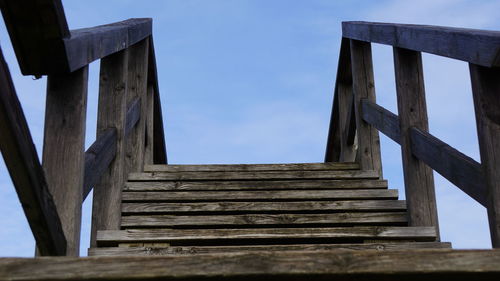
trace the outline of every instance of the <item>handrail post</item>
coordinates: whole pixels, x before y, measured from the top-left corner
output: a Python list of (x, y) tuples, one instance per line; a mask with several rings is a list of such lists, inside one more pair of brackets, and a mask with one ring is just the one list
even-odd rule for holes
[(426, 165), (420, 160), (411, 154), (411, 143), (410, 128), (415, 127), (426, 132), (428, 131), (428, 121), (425, 96), (422, 61), (420, 52), (413, 51), (399, 48), (394, 48), (394, 58), (396, 82), (397, 98), (399, 117), (400, 121), (401, 145), (406, 198), (410, 226), (432, 226), (436, 227), (437, 237), (439, 241), (439, 231), (433, 173), (431, 168)]
[(147, 38), (142, 41), (134, 45), (129, 48), (128, 73), (128, 81), (127, 106), (136, 99), (139, 99), (140, 107), (140, 117), (136, 125), (126, 140), (126, 172), (139, 172), (143, 171), (144, 164), (145, 140), (146, 135), (145, 130), (147, 114), (147, 82), (148, 62), (149, 38)]
[(487, 189), (486, 202), (492, 246), (495, 248), (500, 248), (500, 68), (489, 68), (480, 66), (473, 64), (469, 64), (470, 70), (474, 102), (476, 118), (477, 129), (482, 167), (484, 172)]
[(88, 80), (88, 67), (84, 67), (72, 73), (48, 75), (43, 154), (42, 165), (46, 175), (48, 186), (55, 203), (67, 242), (67, 256), (79, 256), (80, 240), (82, 192), (84, 177), (84, 151)]
[(95, 185), (93, 196), (92, 222), (91, 237), (91, 247), (96, 247), (96, 235), (98, 230), (116, 230), (120, 229), (121, 217), (121, 191), (123, 187), (126, 175), (125, 166), (125, 128), (127, 105), (126, 105), (128, 86), (127, 87), (128, 73), (128, 48), (102, 59), (101, 62), (97, 130), (97, 139), (109, 128), (115, 128), (117, 136), (115, 158), (109, 167), (108, 172), (103, 175), (99, 183)]
[(358, 147), (357, 160), (360, 164), (362, 170), (373, 170), (377, 171), (382, 179), (382, 168), (379, 135), (378, 131), (363, 120), (361, 113), (361, 99), (367, 99), (375, 103), (375, 86), (372, 61), (371, 43), (354, 40), (350, 40), (353, 86), (354, 101), (356, 116), (356, 120)]

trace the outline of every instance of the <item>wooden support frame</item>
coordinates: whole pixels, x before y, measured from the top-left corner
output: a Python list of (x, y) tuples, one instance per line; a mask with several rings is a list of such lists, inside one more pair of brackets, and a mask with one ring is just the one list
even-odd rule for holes
[(66, 240), (53, 198), (48, 188), (44, 172), (38, 158), (25, 117), (15, 91), (15, 89), (8, 68), (0, 49), (0, 130), (1, 134), (0, 141), (0, 148), (20, 201), (37, 244), (41, 255), (66, 255)]
[(423, 75), (422, 61), (420, 52), (413, 51), (399, 48), (394, 48), (394, 59), (396, 82), (397, 99), (400, 125), (401, 145), (406, 196), (408, 208), (409, 226), (432, 226), (436, 227), (438, 241), (439, 239), (439, 227), (432, 169), (424, 164), (421, 160), (413, 156), (411, 149), (411, 143), (410, 128), (415, 127), (425, 132), (428, 131), (428, 123)]
[(500, 100), (499, 96), (500, 92), (500, 68), (488, 68), (470, 64), (470, 70), (475, 110), (478, 136), (481, 160), (486, 182), (487, 190), (487, 194), (486, 201), (492, 246), (495, 248), (500, 248)]

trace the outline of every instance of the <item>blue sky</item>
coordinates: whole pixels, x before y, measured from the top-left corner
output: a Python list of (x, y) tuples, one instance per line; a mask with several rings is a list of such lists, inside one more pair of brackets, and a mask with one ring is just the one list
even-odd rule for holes
[[(109, 23), (135, 17), (150, 17), (154, 19), (154, 35), (169, 162), (173, 164), (200, 163), (274, 163), (323, 161), (341, 34), (341, 21), (354, 20), (428, 24), (500, 30), (500, 1), (430, 0), (411, 1), (401, 0), (367, 1), (289, 0), (143, 0), (63, 1), (70, 28), (74, 29)], [(424, 54), (424, 68), (431, 133), (479, 161), (476, 132), (467, 63)], [(436, 174), (436, 185), (442, 240), (453, 242), (455, 248), (486, 248), (490, 246), (485, 209)], [(0, 256), (33, 256), (34, 242), (3, 161), (0, 161)], [(0, 24), (0, 43), (8, 63), (37, 148), (40, 154), (43, 134), (45, 79), (35, 80), (21, 76), (4, 24)], [(391, 47), (374, 45), (374, 61), (378, 103), (396, 113), (396, 100)], [(390, 187), (399, 189), (402, 199), (404, 195), (402, 178), (400, 148), (382, 135), (384, 175), (389, 181)], [(95, 139), (97, 88), (99, 62), (91, 64), (90, 75), (86, 145), (90, 145)], [(83, 256), (88, 246), (89, 207), (91, 202), (87, 200), (84, 206), (83, 230), (81, 251)]]

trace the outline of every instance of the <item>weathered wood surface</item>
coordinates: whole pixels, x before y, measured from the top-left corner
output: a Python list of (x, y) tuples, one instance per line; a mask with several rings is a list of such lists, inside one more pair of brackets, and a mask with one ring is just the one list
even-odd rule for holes
[[(354, 103), (354, 97), (352, 93), (352, 85), (349, 87), (345, 88), (340, 91), (339, 89), (339, 94), (345, 96), (340, 100), (344, 100), (343, 106), (346, 110), (343, 118), (344, 128), (342, 140), (346, 143), (344, 145), (347, 147), (351, 147), (355, 144), (356, 128), (356, 117)], [(349, 153), (350, 158), (343, 155), (342, 154), (342, 158), (345, 162), (349, 161), (346, 159), (354, 159), (350, 161), (354, 161), (355, 157), (354, 152), (354, 148), (349, 148), (350, 152)], [(346, 150), (345, 146), (342, 150)]]
[(200, 215), (196, 216), (188, 215), (146, 215), (122, 216), (122, 228), (167, 227), (198, 227), (208, 226), (231, 227), (239, 226), (246, 227), (252, 227), (262, 225), (267, 227), (276, 226), (282, 227), (289, 226), (297, 227), (307, 225), (358, 225), (362, 224), (367, 225), (403, 225), (407, 223), (406, 212), (371, 212), (367, 213), (357, 212), (341, 212), (343, 213), (323, 214), (255, 214), (233, 215)]
[(285, 239), (330, 239), (327, 241), (349, 240), (386, 239), (395, 240), (402, 239), (406, 240), (409, 239), (419, 241), (434, 241), (436, 237), (436, 233), (434, 227), (408, 227), (386, 226), (354, 226), (356, 227), (310, 228), (267, 228), (245, 229), (198, 229), (194, 230), (188, 229), (143, 229), (109, 230), (99, 231), (97, 238), (99, 246), (116, 245), (119, 243), (142, 242), (163, 242), (175, 244), (180, 244), (199, 243), (202, 241), (218, 240), (214, 244), (221, 243), (226, 243), (230, 240), (274, 240), (281, 242), (277, 244), (283, 244)]
[(172, 214), (221, 213), (274, 213), (278, 212), (283, 213), (315, 213), (320, 212), (325, 213), (329, 212), (352, 211), (406, 211), (406, 206), (405, 201), (397, 200), (350, 200), (346, 201), (310, 201), (288, 202), (230, 202), (232, 201), (193, 203), (194, 202), (174, 203), (162, 203), (158, 202), (150, 203), (122, 203), (122, 214), (139, 214), (143, 213), (147, 214), (162, 213)]
[(390, 138), (397, 143), (400, 144), (401, 138), (399, 119), (397, 115), (374, 103), (365, 99), (361, 101), (362, 113), (362, 117), (364, 121), (365, 121)]
[(412, 250), (410, 255), (407, 250), (387, 251), (366, 250), (361, 252), (340, 250), (318, 251), (300, 251), (236, 253), (176, 256), (170, 257), (108, 257), (24, 259), (20, 258), (0, 259), (0, 277), (13, 280), (49, 280), (63, 277), (67, 280), (175, 280), (337, 280), (341, 281), (354, 280), (407, 280), (411, 281), (422, 280), (497, 280), (500, 276), (500, 252), (496, 250), (459, 250), (438, 249), (434, 250)]
[(415, 128), (410, 128), (411, 144), (411, 153), (424, 162), (434, 170), (454, 184), (479, 203), (486, 207), (487, 205), (487, 190), (483, 172), (481, 165), (471, 158), (465, 155), (428, 133)]
[[(366, 99), (372, 102), (376, 103), (375, 90), (375, 84), (373, 70), (372, 55), (370, 43), (363, 42), (355, 40), (350, 40), (353, 84), (354, 103), (356, 112), (361, 112), (361, 100)], [(378, 172), (380, 178), (382, 178), (382, 169), (380, 149), (380, 143), (378, 131), (363, 120), (361, 114), (356, 114), (356, 122), (358, 146), (358, 150), (357, 159), (360, 164), (362, 170), (373, 170)]]
[(101, 177), (107, 170), (110, 164), (115, 157), (116, 153), (117, 136), (115, 128), (108, 128), (100, 134), (96, 141), (89, 147), (85, 153), (85, 171), (82, 201), (84, 201), (94, 186), (98, 182)]
[(130, 130), (126, 139), (126, 155), (125, 153), (126, 168), (127, 172), (143, 172), (144, 160), (145, 139), (146, 133), (145, 129), (146, 124), (147, 88), (148, 54), (149, 48), (149, 39), (147, 38), (129, 48), (128, 79), (128, 85), (127, 104), (137, 100), (139, 107), (137, 114), (137, 120), (135, 126)]
[(163, 191), (188, 190), (192, 191), (199, 190), (222, 190), (220, 191), (241, 190), (296, 189), (380, 189), (387, 188), (387, 181), (383, 180), (275, 180), (271, 181), (261, 180), (247, 180), (245, 181), (159, 181), (153, 182), (149, 181), (145, 182), (128, 182), (125, 184), (124, 191)]
[(154, 90), (154, 86), (148, 82), (147, 94), (146, 98), (147, 102), (146, 107), (146, 122), (145, 127), (146, 133), (145, 131), (144, 164), (146, 165), (150, 165), (154, 164), (154, 117), (154, 94), (155, 96)]
[(49, 190), (53, 197), (63, 228), (67, 242), (66, 256), (79, 256), (81, 219), (82, 213), (81, 207), (84, 179), (84, 171), (85, 153), (84, 149), (86, 124), (88, 77), (88, 67), (84, 67), (72, 73), (48, 75), (47, 84), (47, 94), (45, 116), (43, 154), (42, 166), (45, 172)]
[(153, 142), (152, 146), (153, 154), (153, 164), (167, 164), (167, 153), (163, 122), (162, 108), (161, 105), (159, 85), (158, 79), (156, 59), (153, 39), (152, 35), (149, 39), (149, 50), (148, 73), (148, 88), (152, 88), (153, 108)]
[(141, 111), (141, 103), (140, 99), (136, 98), (137, 99), (134, 99), (129, 103), (127, 107), (126, 120), (124, 128), (125, 132), (125, 136), (128, 136), (134, 129), (140, 119)]
[(111, 164), (107, 172), (101, 176), (99, 183), (94, 186), (92, 215), (91, 245), (95, 245), (95, 237), (97, 230), (110, 229), (120, 229), (121, 191), (125, 181), (125, 163), (124, 159), (125, 151), (124, 128), (126, 120), (126, 109), (128, 66), (128, 51), (124, 50), (107, 57), (101, 60), (98, 118), (97, 127), (97, 139), (109, 128), (115, 128), (117, 137), (115, 159)]
[(488, 67), (496, 66), (500, 66), (500, 31), (493, 31), (435, 26), (402, 24), (382, 23), (360, 22), (342, 22), (343, 36), (353, 39), (370, 42), (391, 45), (395, 47), (403, 48), (452, 58)]
[(168, 256), (191, 255), (205, 254), (226, 253), (236, 253), (262, 251), (267, 251), (271, 252), (280, 251), (317, 251), (340, 250), (350, 251), (371, 250), (383, 251), (400, 250), (427, 249), (447, 249), (451, 248), (451, 243), (433, 242), (420, 242), (416, 243), (412, 242), (389, 242), (385, 243), (368, 243), (350, 244), (346, 243), (338, 244), (307, 244), (285, 245), (227, 246), (188, 246), (166, 247), (120, 247), (98, 248), (90, 248), (88, 252), (89, 256)]
[(500, 101), (499, 97), (500, 89), (500, 68), (486, 68), (470, 64), (470, 70), (476, 118), (478, 136), (482, 167), (484, 172), (487, 189), (487, 196), (486, 201), (490, 230), (492, 244), (494, 248), (500, 248)]
[(16, 1), (2, 0), (0, 4), (1, 11), (15, 51), (21, 70), (24, 75), (38, 75), (45, 74), (64, 67), (64, 46), (61, 39), (69, 36), (69, 31), (62, 4), (60, 0), (20, 0)]
[(421, 53), (405, 49), (398, 48), (394, 48), (394, 61), (396, 77), (396, 86), (401, 138), (401, 144), (405, 189), (410, 226), (434, 226), (439, 231), (436, 201), (435, 195), (433, 174), (431, 168), (426, 166), (424, 162), (413, 156), (412, 151), (410, 130), (414, 127), (419, 129), (425, 132), (428, 131), (428, 123)]
[(53, 198), (48, 188), (44, 172), (40, 163), (21, 105), (18, 100), (8, 68), (0, 49), (0, 148), (6, 165), (34, 237), (38, 245), (41, 255), (66, 255), (66, 240)]
[(149, 172), (175, 172), (194, 171), (199, 172), (212, 171), (216, 172), (229, 171), (233, 172), (256, 171), (299, 171), (310, 170), (308, 171), (317, 170), (354, 170), (359, 169), (359, 164), (355, 163), (303, 163), (281, 164), (220, 164), (198, 165), (147, 165), (144, 167), (144, 171)]
[(266, 191), (192, 191), (194, 192), (184, 191), (154, 192), (123, 192), (122, 197), (124, 202), (129, 201), (188, 201), (218, 201), (230, 199), (231, 201), (256, 200), (327, 200), (364, 199), (397, 199), (398, 195), (398, 191), (381, 189), (367, 190), (360, 189), (358, 190), (304, 190)]
[(212, 172), (157, 172), (131, 173), (129, 176), (129, 181), (148, 181), (171, 180), (226, 180), (275, 180), (298, 179), (378, 179), (378, 173), (374, 171), (366, 170), (361, 171), (357, 170), (336, 170), (332, 171), (264, 171), (234, 172), (230, 171)]

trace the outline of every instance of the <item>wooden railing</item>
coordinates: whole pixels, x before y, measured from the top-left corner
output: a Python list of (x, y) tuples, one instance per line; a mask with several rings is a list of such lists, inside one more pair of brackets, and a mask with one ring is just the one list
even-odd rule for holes
[[(92, 243), (95, 243), (95, 232), (102, 229), (120, 229), (121, 191), (128, 172), (141, 171), (145, 164), (167, 164), (153, 39), (151, 19), (133, 19), (108, 25), (76, 30), (69, 30), (60, 0), (22, 0), (14, 1), (0, 0), (0, 5), (23, 75), (47, 76), (47, 91), (45, 125), (42, 165), (39, 160), (20, 104), (17, 97), (7, 65), (2, 54), (0, 60), (0, 148), (37, 244), (39, 255), (79, 255), (81, 215), (82, 203), (93, 188)], [(87, 100), (88, 64), (101, 58), (97, 131), (96, 141), (84, 152)]]
[[(357, 22), (344, 22), (333, 107), (325, 161), (358, 161), (363, 169), (377, 170), (382, 177), (378, 130), (402, 146), (404, 179), (410, 226), (433, 226), (439, 230), (432, 169), (439, 173), (475, 200), (487, 208), (493, 248), (500, 248), (500, 32), (429, 26)], [(424, 85), (421, 51), (469, 62), (481, 159), (479, 163), (429, 134)], [(371, 48), (371, 42), (393, 46), (398, 110), (398, 115), (392, 113), (376, 104)]]

